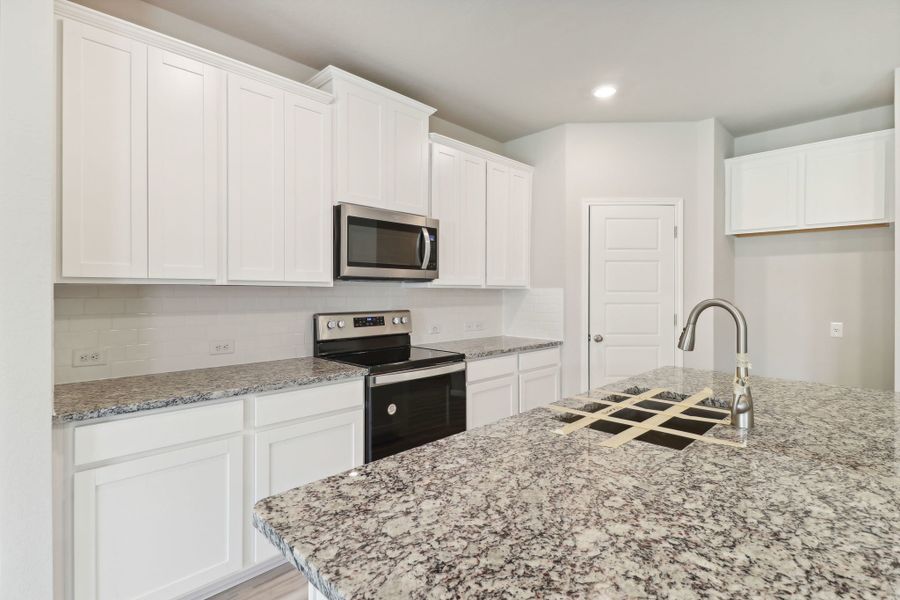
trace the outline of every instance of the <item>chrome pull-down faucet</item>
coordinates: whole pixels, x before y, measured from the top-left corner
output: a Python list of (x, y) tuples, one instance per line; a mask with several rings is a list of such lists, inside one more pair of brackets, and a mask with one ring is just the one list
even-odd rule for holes
[(734, 320), (737, 332), (736, 350), (737, 354), (732, 404), (730, 408), (731, 416), (731, 425), (736, 428), (749, 429), (754, 426), (752, 393), (749, 384), (749, 369), (750, 365), (747, 353), (747, 325), (745, 317), (739, 309), (730, 302), (722, 299), (715, 298), (701, 301), (691, 310), (678, 342), (678, 348), (685, 351), (690, 351), (694, 349), (696, 323), (699, 316), (706, 309), (712, 307), (720, 307), (729, 312)]

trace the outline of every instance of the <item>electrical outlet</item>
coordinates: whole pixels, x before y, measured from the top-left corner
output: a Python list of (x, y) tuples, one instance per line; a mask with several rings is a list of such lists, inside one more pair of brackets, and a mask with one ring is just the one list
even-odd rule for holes
[(83, 349), (73, 351), (72, 367), (79, 367), (107, 365), (107, 355), (105, 350), (99, 349)]
[(843, 322), (830, 322), (830, 333), (831, 337), (839, 338), (843, 338)]
[(476, 321), (474, 324), (474, 330), (477, 331), (483, 331), (485, 327), (485, 325), (483, 321)]
[(224, 340), (222, 341), (218, 341), (210, 342), (209, 347), (209, 355), (218, 355), (234, 353), (234, 347), (235, 345), (233, 340)]
[(475, 331), (475, 323), (473, 322), (465, 322), (464, 325), (464, 331), (467, 332)]
[(431, 324), (428, 328), (428, 333), (432, 335), (440, 334), (441, 332), (441, 325), (439, 324)]

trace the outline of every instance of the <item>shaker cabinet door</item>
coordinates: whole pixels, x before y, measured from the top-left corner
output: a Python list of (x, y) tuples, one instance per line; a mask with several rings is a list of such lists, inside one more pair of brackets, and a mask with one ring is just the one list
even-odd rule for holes
[(242, 437), (234, 437), (84, 471), (74, 474), (74, 600), (166, 599), (178, 597), (242, 568), (243, 486)]
[[(364, 432), (363, 411), (357, 410), (267, 430), (256, 434), (255, 449), (256, 477), (254, 498), (258, 500), (341, 472), (364, 464)], [(254, 536), (254, 561), (258, 562), (277, 555), (277, 551), (264, 536), (256, 532)]]
[(519, 397), (517, 375), (510, 375), (476, 383), (467, 384), (467, 430), (489, 424), (519, 412)]
[(331, 137), (332, 117), (331, 106), (291, 94), (285, 94), (285, 281), (326, 284), (332, 282), (332, 206)]
[(148, 57), (148, 144), (149, 222), (149, 277), (156, 278), (215, 279), (217, 274), (217, 252), (218, 210), (220, 195), (220, 147), (224, 143), (221, 110), (224, 106), (225, 74), (220, 69), (151, 46)]
[(61, 197), (61, 274), (65, 277), (97, 277), (146, 278), (148, 273), (147, 240), (147, 47), (143, 43), (75, 21), (63, 20), (61, 70)]
[(228, 278), (232, 280), (255, 281), (284, 281), (285, 234), (284, 219), (285, 214), (284, 175), (285, 159), (284, 92), (274, 87), (229, 73), (228, 83)]

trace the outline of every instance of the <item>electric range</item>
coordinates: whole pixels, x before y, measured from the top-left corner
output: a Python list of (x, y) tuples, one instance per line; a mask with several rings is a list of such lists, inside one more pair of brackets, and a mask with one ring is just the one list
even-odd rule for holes
[(365, 460), (371, 462), (465, 430), (466, 420), (465, 358), (463, 354), (411, 346), (412, 318), (408, 310), (393, 311), (315, 314), (314, 319), (315, 338), (314, 356), (369, 368), (365, 389)]

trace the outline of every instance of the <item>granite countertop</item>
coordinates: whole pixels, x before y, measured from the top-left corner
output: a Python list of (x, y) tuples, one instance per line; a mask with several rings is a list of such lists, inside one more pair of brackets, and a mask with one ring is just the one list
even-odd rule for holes
[(312, 357), (300, 358), (111, 379), (55, 385), (54, 410), (54, 422), (61, 423), (93, 419), (134, 412), (238, 396), (253, 393), (270, 392), (285, 388), (365, 376), (367, 369)]
[(429, 344), (417, 344), (417, 345), (433, 349), (461, 353), (468, 359), (476, 359), (505, 354), (514, 353), (560, 346), (563, 342), (556, 340), (503, 336), (486, 337)]
[[(541, 407), (260, 501), (254, 508), (254, 524), (328, 598), (728, 598), (787, 597), (894, 598), (900, 583), (900, 417), (900, 394), (753, 377), (756, 425), (741, 448), (696, 442), (680, 451), (633, 441), (615, 449), (598, 445), (608, 434), (585, 428), (565, 437), (553, 432), (561, 425), (551, 410)], [(732, 375), (667, 367), (607, 387), (664, 387), (687, 394), (711, 387), (719, 399), (730, 398)], [(705, 435), (735, 438), (738, 431), (719, 425)], [(586, 400), (566, 399), (561, 404), (582, 407)]]

